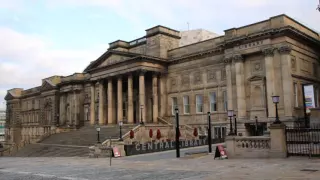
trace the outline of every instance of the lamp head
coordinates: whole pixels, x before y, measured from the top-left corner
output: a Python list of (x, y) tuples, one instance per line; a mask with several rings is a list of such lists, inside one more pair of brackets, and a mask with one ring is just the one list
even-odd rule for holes
[(232, 110), (228, 110), (227, 115), (228, 113), (228, 117), (233, 117), (234, 113), (234, 111)]
[(273, 103), (276, 103), (274, 104), (279, 103), (279, 96), (272, 96), (272, 99)]

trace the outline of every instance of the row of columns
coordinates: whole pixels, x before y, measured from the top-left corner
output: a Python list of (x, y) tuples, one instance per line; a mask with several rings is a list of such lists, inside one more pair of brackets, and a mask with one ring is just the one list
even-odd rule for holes
[[(146, 71), (141, 70), (139, 73), (139, 122), (141, 119), (146, 122), (146, 100), (145, 95), (146, 97), (145, 84), (145, 75)], [(129, 73), (127, 82), (128, 92), (128, 109), (127, 113), (128, 123), (134, 123), (134, 116), (133, 93), (133, 75)], [(108, 111), (107, 122), (109, 124), (115, 124), (113, 111), (114, 109), (113, 105), (114, 97), (113, 90), (112, 77), (107, 80), (107, 94), (108, 100), (107, 104), (108, 108), (107, 113)], [(153, 73), (152, 79), (153, 105), (152, 110), (153, 108), (153, 123), (157, 123), (158, 113), (158, 73)], [(117, 121), (123, 121), (123, 98), (122, 76), (118, 76), (117, 79)], [(105, 90), (104, 85), (102, 79), (99, 83), (99, 107), (98, 114), (99, 124), (105, 124), (104, 103), (104, 98), (105, 100), (104, 94)], [(91, 92), (90, 119), (90, 123), (94, 124), (96, 119), (95, 114), (95, 85), (93, 82), (91, 85)], [(161, 93), (164, 85), (165, 85), (163, 81), (160, 81), (161, 86), (160, 91)], [(166, 105), (160, 105), (164, 107)]]
[[(292, 48), (288, 45), (284, 45), (277, 48), (273, 47), (266, 48), (262, 50), (264, 57), (266, 77), (267, 95), (267, 104), (269, 117), (275, 117), (275, 107), (271, 97), (274, 95), (280, 95), (276, 87), (276, 82), (280, 80), (280, 78), (275, 77), (275, 67), (274, 60), (275, 62), (274, 53), (277, 49), (280, 55), (281, 73), (281, 77), (283, 93), (284, 111), (286, 117), (292, 117), (293, 113), (293, 103), (292, 99), (293, 91), (293, 83), (291, 65), (291, 60), (290, 53)], [(244, 57), (240, 54), (227, 57), (224, 59), (226, 71), (226, 79), (228, 102), (228, 109), (234, 109), (233, 100), (233, 96), (232, 71), (231, 65), (233, 61), (235, 64), (236, 93), (238, 115), (239, 119), (248, 117), (247, 116), (245, 85)]]

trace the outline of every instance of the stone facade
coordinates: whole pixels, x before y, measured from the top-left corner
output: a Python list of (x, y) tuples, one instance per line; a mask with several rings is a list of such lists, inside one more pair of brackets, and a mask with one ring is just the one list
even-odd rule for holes
[[(318, 88), (320, 84), (319, 77), (319, 56), (320, 41), (319, 34), (289, 17), (285, 15), (279, 15), (257, 23), (237, 28), (225, 30), (225, 35), (180, 47), (180, 32), (160, 25), (147, 30), (144, 37), (128, 42), (120, 40), (110, 43), (109, 49), (95, 61), (91, 62), (83, 72), (66, 77), (54, 76), (43, 80), (41, 86), (26, 90), (18, 88), (9, 90), (6, 97), (7, 105), (7, 133), (12, 135), (10, 140), (17, 141), (26, 135), (36, 136), (45, 133), (49, 128), (57, 125), (61, 126), (80, 127), (87, 121), (91, 124), (115, 124), (122, 120), (126, 123), (158, 123), (158, 117), (170, 120), (174, 119), (173, 112), (175, 106), (179, 107), (181, 124), (187, 124), (195, 126), (206, 125), (208, 111), (212, 112), (213, 125), (219, 127), (228, 125), (226, 111), (230, 109), (234, 110), (238, 118), (239, 130), (245, 132), (244, 123), (254, 122), (254, 116), (258, 117), (260, 122), (268, 122), (273, 121), (275, 114), (275, 107), (270, 96), (275, 95), (280, 95), (279, 111), (280, 119), (286, 122), (303, 115), (302, 91), (301, 84), (312, 83)], [(319, 89), (315, 91), (319, 94)]]

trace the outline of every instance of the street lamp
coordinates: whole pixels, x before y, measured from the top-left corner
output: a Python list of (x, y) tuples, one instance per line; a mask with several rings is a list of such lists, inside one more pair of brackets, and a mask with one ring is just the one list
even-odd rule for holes
[(279, 96), (272, 96), (272, 100), (275, 105), (276, 111), (276, 118), (273, 124), (281, 124), (281, 123), (280, 119), (279, 121), (278, 110)]
[(120, 139), (118, 140), (123, 141), (122, 136), (122, 129), (123, 121), (119, 121), (120, 137)]
[(232, 119), (234, 111), (232, 110), (228, 110), (227, 113), (230, 120), (230, 131), (228, 135), (233, 135), (233, 130), (232, 123)]
[(176, 134), (175, 138), (176, 142), (176, 157), (179, 158), (180, 158), (180, 147), (179, 134), (180, 136), (179, 127), (179, 111), (177, 106), (176, 105), (175, 110), (176, 118), (175, 116), (176, 120)]
[(235, 125), (234, 129), (235, 127), (234, 133), (237, 137), (237, 123), (236, 114), (232, 115), (234, 116), (234, 121)]
[(141, 125), (144, 125), (143, 118), (143, 113), (142, 115), (143, 109), (143, 105), (140, 106), (141, 114), (140, 112), (141, 116), (140, 114), (141, 117), (140, 122)]
[(211, 129), (211, 116), (210, 112), (206, 113), (208, 114), (208, 143), (209, 153), (212, 153), (212, 145), (211, 138), (212, 140)]
[(100, 141), (100, 133), (99, 135), (100, 131), (100, 127), (98, 123), (96, 126), (97, 136), (97, 142), (99, 145)]

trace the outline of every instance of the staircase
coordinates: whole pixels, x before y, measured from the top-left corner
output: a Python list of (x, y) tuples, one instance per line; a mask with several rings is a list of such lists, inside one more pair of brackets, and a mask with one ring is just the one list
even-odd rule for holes
[[(31, 144), (28, 145), (11, 156), (22, 157), (87, 157), (89, 153), (89, 149), (88, 147), (97, 143), (97, 132), (95, 126), (87, 125), (77, 130), (73, 130), (68, 132), (63, 132), (56, 134), (54, 134), (46, 138), (39, 143)], [(120, 137), (120, 133), (119, 126), (100, 126), (100, 142), (110, 138), (114, 139), (118, 139)], [(122, 125), (122, 135), (130, 131), (136, 125)]]

